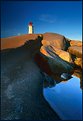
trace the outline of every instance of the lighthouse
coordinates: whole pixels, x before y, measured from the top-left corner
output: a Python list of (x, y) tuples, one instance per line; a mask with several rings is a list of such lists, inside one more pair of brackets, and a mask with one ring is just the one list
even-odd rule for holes
[(33, 24), (31, 21), (28, 26), (28, 32), (29, 34), (33, 34), (34, 33)]

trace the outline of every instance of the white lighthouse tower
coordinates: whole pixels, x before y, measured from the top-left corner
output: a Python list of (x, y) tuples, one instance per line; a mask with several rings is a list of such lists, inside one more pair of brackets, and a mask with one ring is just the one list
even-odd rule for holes
[(33, 23), (31, 21), (28, 26), (28, 32), (29, 34), (33, 34), (34, 32)]

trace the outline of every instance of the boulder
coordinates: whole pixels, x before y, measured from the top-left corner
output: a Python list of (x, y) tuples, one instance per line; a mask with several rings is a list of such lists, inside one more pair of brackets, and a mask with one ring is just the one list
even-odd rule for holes
[(45, 33), (44, 35), (43, 33), (43, 38), (42, 42), (43, 46), (50, 45), (55, 47), (59, 49), (66, 50), (67, 50), (70, 45), (70, 41), (67, 39), (62, 35), (55, 33)]
[(68, 51), (69, 53), (74, 55), (79, 58), (82, 58), (82, 47), (80, 46), (72, 46), (68, 48)]
[(57, 81), (58, 84), (60, 81), (63, 81), (62, 77), (61, 79), (61, 74), (65, 73), (70, 74), (72, 75), (74, 71), (74, 70), (73, 66), (69, 63), (60, 58), (59, 56), (55, 55), (55, 57), (50, 54), (47, 55), (47, 56), (41, 53), (37, 54), (35, 56), (35, 61), (41, 70), (43, 72), (50, 76), (51, 78)]
[(74, 63), (82, 68), (82, 58), (76, 58), (74, 62)]
[(57, 47), (52, 46), (48, 46), (46, 47), (42, 46), (40, 50), (44, 55), (48, 56), (48, 54), (46, 50), (46, 48), (47, 48), (51, 49), (49, 50), (53, 52), (65, 61), (69, 62), (73, 61), (72, 60), (70, 53), (67, 52), (60, 49), (55, 48)]
[[(52, 50), (54, 49), (49, 46), (42, 46), (40, 50), (40, 53), (35, 56), (35, 60), (42, 71), (44, 72), (56, 80), (56, 74), (59, 76), (61, 76), (62, 73), (68, 73), (72, 74), (74, 70), (73, 69), (72, 63), (71, 65), (69, 62), (68, 62), (70, 58), (69, 59), (69, 54), (65, 52), (65, 57), (67, 55), (68, 58), (63, 59), (65, 60), (61, 59), (64, 58), (62, 56), (63, 56), (64, 52), (65, 51), (61, 51), (61, 50), (56, 48), (55, 50), (57, 51)], [(60, 55), (61, 57), (59, 57), (59, 53)], [(62, 53), (62, 55), (60, 54)]]
[(77, 40), (71, 40), (70, 42), (70, 46), (77, 46), (81, 47), (82, 46), (82, 42)]

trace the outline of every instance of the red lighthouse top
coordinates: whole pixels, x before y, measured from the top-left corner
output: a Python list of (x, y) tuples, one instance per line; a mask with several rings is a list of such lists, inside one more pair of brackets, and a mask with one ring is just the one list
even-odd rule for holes
[(29, 22), (29, 25), (32, 26), (32, 22)]

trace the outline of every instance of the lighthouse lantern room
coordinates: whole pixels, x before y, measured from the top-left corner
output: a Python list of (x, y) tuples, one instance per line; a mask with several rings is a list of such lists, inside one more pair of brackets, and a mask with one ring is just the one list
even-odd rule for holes
[(28, 32), (29, 34), (33, 34), (34, 32), (33, 27), (33, 23), (31, 22), (29, 22), (28, 28)]

